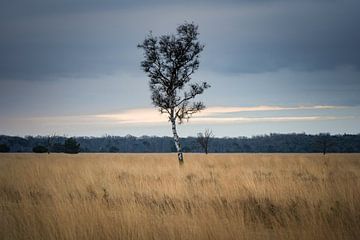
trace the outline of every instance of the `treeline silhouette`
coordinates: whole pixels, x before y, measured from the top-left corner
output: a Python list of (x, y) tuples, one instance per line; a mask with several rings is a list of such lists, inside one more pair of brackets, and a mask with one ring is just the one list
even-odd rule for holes
[[(251, 137), (240, 137), (232, 138), (228, 137), (220, 138), (210, 138), (208, 149), (209, 153), (225, 153), (240, 152), (257, 153), (262, 152), (277, 153), (299, 153), (328, 152), (338, 153), (345, 152), (360, 152), (360, 134), (347, 134), (339, 135), (321, 134), (317, 135), (299, 134), (277, 134), (263, 135)], [(154, 152), (177, 152), (172, 137), (166, 137), (146, 136), (138, 137), (128, 135), (123, 137), (117, 136), (91, 137), (75, 137), (76, 141), (79, 145), (80, 152), (118, 152), (131, 153)], [(39, 146), (47, 146), (48, 136), (31, 136), (21, 137), (0, 135), (0, 150), (3, 152), (32, 152), (34, 147)], [(185, 152), (202, 152), (203, 150), (196, 137), (189, 137), (180, 139)], [(54, 136), (52, 142), (50, 152), (64, 152), (64, 143), (69, 138), (62, 136)]]

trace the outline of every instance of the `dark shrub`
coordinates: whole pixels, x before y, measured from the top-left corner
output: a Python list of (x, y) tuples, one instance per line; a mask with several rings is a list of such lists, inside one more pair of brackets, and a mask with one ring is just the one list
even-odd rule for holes
[(44, 153), (48, 152), (48, 150), (45, 146), (39, 145), (34, 147), (33, 147), (32, 151), (35, 153)]
[(64, 143), (65, 151), (63, 152), (71, 154), (76, 154), (80, 152), (80, 144), (78, 144), (75, 138), (70, 138), (65, 140), (65, 145)]
[(0, 152), (1, 152), (5, 153), (3, 152), (9, 152), (10, 150), (9, 146), (6, 144), (0, 144)]

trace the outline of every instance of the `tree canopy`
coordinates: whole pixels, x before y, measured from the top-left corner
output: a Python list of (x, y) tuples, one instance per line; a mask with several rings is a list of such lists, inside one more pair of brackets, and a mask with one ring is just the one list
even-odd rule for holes
[(181, 123), (185, 119), (189, 119), (191, 115), (205, 108), (204, 104), (200, 101), (194, 102), (189, 102), (196, 96), (203, 93), (203, 91), (211, 86), (206, 82), (194, 83), (190, 82), (192, 74), (199, 68), (199, 60), (200, 54), (205, 46), (198, 41), (198, 26), (193, 23), (186, 23), (177, 27), (177, 35), (163, 35), (159, 37), (155, 37), (151, 32), (142, 43), (137, 46), (144, 50), (144, 59), (141, 63), (141, 67), (150, 79), (149, 83), (150, 89), (152, 93), (151, 98), (154, 105), (159, 108), (160, 112), (169, 114), (170, 120), (175, 119)]

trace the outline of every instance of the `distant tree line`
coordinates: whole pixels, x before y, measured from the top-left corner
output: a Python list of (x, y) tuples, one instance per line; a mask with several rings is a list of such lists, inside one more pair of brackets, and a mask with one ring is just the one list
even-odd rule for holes
[(80, 152), (80, 145), (75, 138), (70, 138), (58, 137), (55, 135), (50, 136), (44, 136), (46, 137), (40, 136), (34, 137), (28, 136), (24, 138), (5, 136), (0, 136), (0, 142), (2, 142), (0, 145), (0, 152), (29, 152), (31, 151), (35, 153), (46, 153), (50, 154), (51, 152), (60, 153), (66, 153), (75, 154)]
[[(325, 153), (331, 152), (335, 153), (348, 152), (360, 152), (360, 134), (355, 135), (347, 134), (339, 135), (321, 134), (317, 135), (299, 134), (271, 134), (251, 137), (221, 138), (212, 138), (208, 143), (207, 151), (210, 153), (233, 153), (237, 152), (258, 153), (264, 152), (273, 153), (312, 153), (316, 152)], [(139, 137), (128, 135), (123, 137), (117, 136), (91, 137), (84, 137), (68, 138), (61, 136), (53, 136), (50, 152), (113, 152), (111, 153), (122, 152), (127, 153), (132, 152), (136, 153), (147, 152), (177, 152), (172, 137), (145, 136)], [(21, 137), (0, 135), (0, 152), (32, 152), (34, 147), (41, 146), (48, 147), (48, 137), (44, 136), (31, 136)], [(197, 137), (181, 138), (184, 152), (203, 152), (204, 148), (199, 142)]]

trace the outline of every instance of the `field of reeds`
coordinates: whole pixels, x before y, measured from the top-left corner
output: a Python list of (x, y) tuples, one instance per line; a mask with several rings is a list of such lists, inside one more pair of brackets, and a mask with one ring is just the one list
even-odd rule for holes
[(185, 165), (179, 166), (176, 154), (79, 154), (75, 155), (55, 154), (0, 154), (0, 239), (156, 239), (314, 239), (359, 239), (360, 233), (360, 154), (330, 154), (325, 156), (316, 154), (185, 154)]

